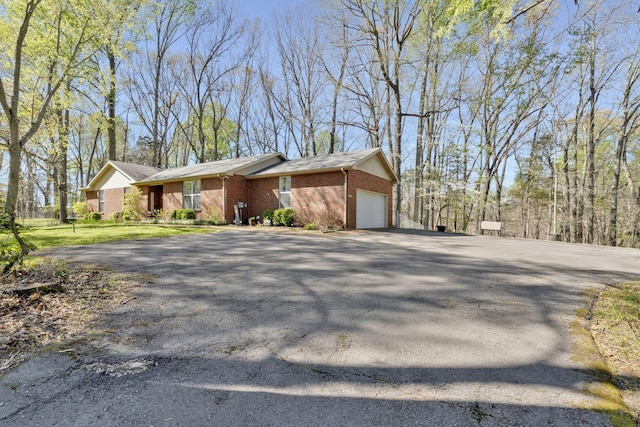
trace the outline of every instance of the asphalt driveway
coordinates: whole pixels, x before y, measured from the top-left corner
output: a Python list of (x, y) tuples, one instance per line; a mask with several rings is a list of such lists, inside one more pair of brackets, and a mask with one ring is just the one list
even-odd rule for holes
[(153, 278), (152, 282), (133, 291), (135, 298), (108, 315), (95, 342), (68, 353), (39, 356), (0, 379), (0, 424), (4, 426), (47, 425), (152, 426), (233, 425), (594, 425), (608, 425), (608, 415), (590, 410), (608, 403), (592, 393), (594, 381), (575, 352), (572, 326), (578, 309), (588, 306), (584, 291), (602, 288), (604, 284), (640, 277), (640, 253), (636, 250), (445, 234), (392, 231), (313, 234), (233, 229), (215, 234), (113, 243), (56, 250), (55, 255), (76, 261), (104, 265), (116, 271), (141, 273)]

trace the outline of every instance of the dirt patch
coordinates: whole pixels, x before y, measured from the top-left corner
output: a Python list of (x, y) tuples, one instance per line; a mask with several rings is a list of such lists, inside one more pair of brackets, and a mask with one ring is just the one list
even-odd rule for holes
[[(71, 267), (54, 261), (45, 260), (32, 267), (19, 270), (16, 276), (0, 277), (0, 374), (26, 360), (33, 354), (47, 345), (58, 344), (62, 346), (72, 340), (82, 340), (87, 334), (87, 326), (96, 321), (104, 314), (129, 300), (129, 290), (143, 282), (139, 279), (115, 275), (104, 271), (75, 266)], [(59, 347), (57, 351), (64, 352), (65, 348)]]

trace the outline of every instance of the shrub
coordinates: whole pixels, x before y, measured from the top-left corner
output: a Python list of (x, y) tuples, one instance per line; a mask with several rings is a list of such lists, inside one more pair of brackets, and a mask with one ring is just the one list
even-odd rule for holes
[(72, 205), (72, 210), (76, 217), (83, 217), (88, 213), (90, 212), (90, 208), (87, 202), (85, 201), (81, 201), (79, 202), (74, 202)]
[(221, 213), (216, 209), (210, 206), (209, 206), (205, 208), (204, 207), (203, 211), (208, 221), (208, 225), (227, 225), (227, 221), (226, 221)]
[(153, 213), (153, 215), (156, 219), (165, 220), (169, 219), (169, 215), (168, 212), (167, 212), (162, 209), (156, 209)]
[(192, 220), (196, 219), (196, 214), (194, 210), (190, 209), (177, 209), (172, 212), (171, 217), (172, 220)]
[(283, 210), (281, 209), (276, 209), (273, 214), (273, 216), (272, 221), (273, 225), (283, 225), (282, 220), (282, 214)]
[(124, 219), (125, 221), (126, 219), (127, 218), (123, 218), (124, 214), (123, 212), (115, 212), (110, 215), (109, 214), (108, 220), (112, 221), (112, 222), (116, 223)]
[(284, 211), (282, 215), (283, 223), (285, 225), (289, 227), (293, 226), (295, 219), (295, 211), (290, 208), (286, 208), (288, 209), (284, 209)]
[(213, 217), (214, 218), (210, 218), (208, 221), (210, 225), (215, 225), (217, 226), (226, 225), (228, 224), (226, 220), (224, 218), (220, 217)]
[(272, 209), (265, 209), (263, 213), (263, 219), (268, 220), (273, 220), (274, 212), (274, 210)]
[(291, 208), (287, 208), (285, 209), (276, 209), (273, 214), (273, 221), (274, 225), (283, 225), (289, 227), (293, 225), (295, 218), (295, 211)]
[(180, 219), (189, 220), (195, 220), (196, 218), (196, 214), (194, 210), (190, 209), (183, 209), (182, 212), (182, 218)]
[(318, 212), (306, 210), (296, 213), (295, 218), (295, 222), (297, 226), (301, 226), (306, 228), (307, 224), (312, 224), (317, 227), (316, 229), (325, 231), (332, 230), (339, 230), (343, 228), (343, 218), (338, 212), (327, 209)]
[(312, 223), (308, 223), (304, 225), (304, 229), (307, 230), (319, 230), (319, 228), (316, 224)]
[(93, 222), (100, 221), (102, 217), (102, 215), (98, 212), (89, 212), (83, 216), (83, 221), (88, 222)]
[(143, 196), (142, 191), (137, 188), (132, 188), (129, 192), (124, 195), (124, 209), (122, 214), (122, 218), (126, 221), (139, 221), (147, 216), (147, 210), (143, 202)]

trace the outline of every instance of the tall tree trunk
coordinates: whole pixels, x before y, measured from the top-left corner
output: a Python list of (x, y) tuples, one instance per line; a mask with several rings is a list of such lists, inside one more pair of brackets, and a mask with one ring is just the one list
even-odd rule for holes
[(609, 225), (608, 244), (611, 246), (617, 246), (617, 222), (618, 204), (619, 186), (623, 153), (626, 143), (626, 134), (624, 129), (622, 126), (618, 136), (613, 168), (613, 179), (610, 192), (610, 212)]
[(507, 162), (503, 162), (501, 173), (500, 171), (496, 178), (496, 195), (497, 215), (496, 220), (500, 222), (502, 219), (501, 215), (502, 213), (501, 203), (502, 193), (505, 177), (506, 176)]
[(594, 236), (595, 211), (594, 207), (595, 193), (595, 147), (596, 143), (595, 136), (595, 121), (596, 99), (595, 74), (595, 52), (592, 51), (589, 63), (589, 70), (590, 74), (589, 81), (589, 89), (590, 89), (588, 102), (590, 106), (588, 124), (588, 131), (585, 164), (586, 171), (585, 175), (584, 210), (585, 215), (584, 234), (583, 239), (585, 243), (593, 244)]
[(69, 109), (56, 108), (56, 113), (58, 120), (58, 125), (59, 129), (58, 136), (58, 155), (56, 164), (57, 178), (57, 188), (59, 204), (59, 221), (64, 224), (68, 222), (68, 213), (67, 209), (68, 201), (68, 162), (67, 158), (69, 139), (69, 134), (70, 114)]
[(17, 117), (11, 119), (9, 124), (11, 137), (9, 147), (9, 176), (7, 188), (7, 197), (5, 203), (5, 211), (9, 216), (9, 222), (8, 226), (20, 247), (20, 254), (18, 259), (11, 260), (4, 266), (3, 273), (5, 274), (9, 273), (17, 262), (24, 258), (30, 251), (32, 247), (24, 241), (18, 230), (16, 222), (16, 211), (19, 189), (23, 143), (19, 135), (19, 122)]
[(108, 110), (108, 160), (116, 160), (116, 128), (115, 130), (116, 122), (116, 63), (114, 54), (111, 47), (107, 46), (107, 56), (109, 63), (109, 84), (107, 96)]
[(414, 179), (414, 194), (413, 221), (423, 224), (424, 199), (425, 195), (423, 180), (423, 176), (425, 168), (424, 149), (424, 130), (426, 103), (428, 73), (426, 65), (424, 72), (421, 85), (419, 109), (419, 115), (417, 124), (416, 141)]
[[(394, 140), (393, 160), (392, 164), (396, 175), (399, 179), (397, 186), (395, 205), (396, 219), (396, 224), (399, 224), (398, 214), (401, 212), (402, 204), (402, 183), (401, 174), (402, 152), (402, 128), (403, 114), (398, 71), (396, 69), (394, 84), (390, 86), (393, 92), (394, 106)], [(396, 58), (396, 65), (399, 61), (399, 58)]]

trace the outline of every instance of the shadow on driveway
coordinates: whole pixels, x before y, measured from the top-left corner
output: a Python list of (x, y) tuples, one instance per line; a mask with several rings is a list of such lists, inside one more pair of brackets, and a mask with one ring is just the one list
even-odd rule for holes
[[(100, 339), (74, 353), (75, 357), (44, 356), (7, 375), (0, 384), (0, 419), (4, 425), (44, 424), (159, 425), (599, 425), (608, 424), (607, 416), (587, 408), (616, 408), (615, 396), (600, 394), (595, 378), (605, 373), (592, 372), (576, 360), (570, 326), (576, 319), (576, 311), (589, 303), (584, 291), (637, 276), (637, 251), (435, 233), (388, 231), (317, 235), (232, 230), (221, 233), (68, 248), (56, 251), (55, 256), (85, 263), (108, 265), (112, 270), (153, 275), (153, 283), (133, 291), (136, 299), (107, 316)], [(132, 359), (153, 361), (157, 364), (148, 371), (115, 378), (82, 368), (98, 361), (109, 363)]]

